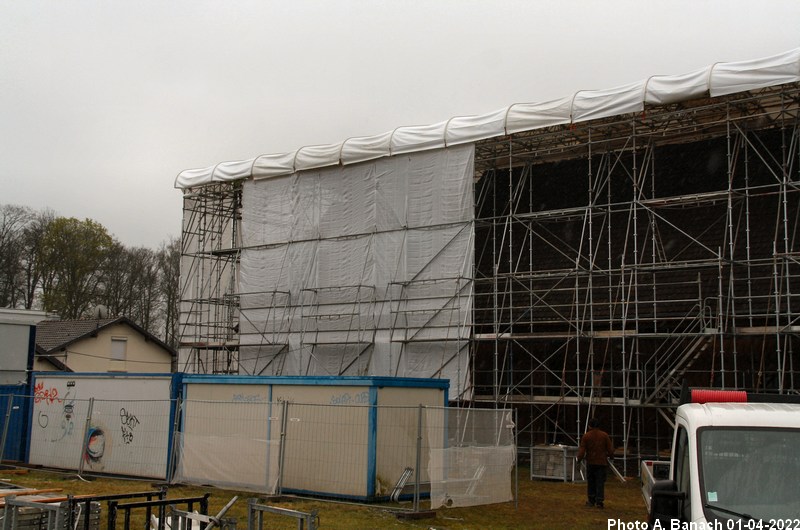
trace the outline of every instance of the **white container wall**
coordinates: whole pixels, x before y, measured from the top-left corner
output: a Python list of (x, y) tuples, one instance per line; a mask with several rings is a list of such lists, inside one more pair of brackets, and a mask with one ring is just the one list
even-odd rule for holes
[[(232, 486), (269, 493), (278, 491), (315, 494), (354, 499), (372, 499), (387, 495), (406, 467), (415, 467), (419, 405), (441, 407), (447, 404), (448, 380), (368, 377), (238, 377), (187, 375), (184, 379), (184, 408), (175, 481)], [(238, 421), (244, 412), (248, 421)]]
[(255, 491), (271, 493), (276, 491), (278, 479), (278, 446), (281, 426), (280, 409), (269, 402), (270, 386), (250, 381), (254, 384), (216, 384), (209, 378), (207, 383), (199, 382), (185, 385), (183, 389), (184, 402), (180, 436), (176, 445), (178, 452), (174, 481), (195, 484), (212, 484), (222, 487), (234, 487)]
[(53, 375), (35, 374), (33, 383), (34, 391), (30, 433), (29, 463), (37, 465), (90, 472), (98, 472), (166, 479), (168, 466), (172, 412), (171, 401), (173, 388), (171, 375), (157, 376), (62, 374)]

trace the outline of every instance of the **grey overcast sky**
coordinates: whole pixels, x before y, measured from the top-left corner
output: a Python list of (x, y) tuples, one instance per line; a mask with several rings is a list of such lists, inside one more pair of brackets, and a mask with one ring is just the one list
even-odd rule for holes
[(539, 102), (570, 94), (577, 90), (610, 88), (659, 74), (683, 74), (717, 62), (747, 60), (776, 54), (800, 47), (800, 0), (606, 0), (276, 0), (0, 0), (0, 204), (18, 204), (38, 209), (51, 208), (61, 215), (95, 219), (126, 245), (156, 247), (170, 236), (180, 236), (181, 193), (172, 186), (179, 171), (265, 154), (291, 151), (305, 145), (336, 143), (352, 136), (379, 134), (402, 125), (425, 125), (455, 116), (485, 113), (518, 102)]

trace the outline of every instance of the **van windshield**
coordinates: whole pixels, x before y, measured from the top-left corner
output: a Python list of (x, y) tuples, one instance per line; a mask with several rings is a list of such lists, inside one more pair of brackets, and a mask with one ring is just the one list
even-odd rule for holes
[[(709, 520), (749, 518), (757, 520), (782, 519), (794, 519), (800, 516), (800, 429), (750, 428), (712, 428), (700, 429), (698, 441), (700, 482), (706, 516)], [(737, 517), (732, 514), (742, 514), (746, 517)]]

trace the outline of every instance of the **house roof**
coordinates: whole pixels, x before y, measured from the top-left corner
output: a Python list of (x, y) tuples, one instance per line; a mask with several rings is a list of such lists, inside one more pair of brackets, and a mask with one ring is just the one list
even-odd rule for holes
[(142, 334), (146, 340), (154, 342), (166, 350), (174, 357), (176, 353), (173, 349), (156, 337), (139, 326), (127, 317), (116, 317), (118, 318), (66, 320), (48, 320), (40, 322), (36, 329), (36, 338), (37, 352), (39, 347), (44, 354), (56, 352), (77, 341), (94, 335), (101, 330), (110, 326), (121, 324), (127, 325)]
[(74, 371), (70, 368), (59, 359), (55, 356), (47, 353), (41, 346), (37, 344), (35, 350), (36, 358), (43, 361), (48, 362), (56, 368), (57, 370), (67, 372), (72, 372)]

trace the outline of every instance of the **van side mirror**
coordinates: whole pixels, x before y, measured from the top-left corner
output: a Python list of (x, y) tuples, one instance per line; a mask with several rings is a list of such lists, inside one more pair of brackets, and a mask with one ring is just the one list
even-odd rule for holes
[(685, 492), (679, 492), (675, 481), (671, 480), (658, 480), (653, 483), (651, 494), (651, 498), (650, 513), (648, 519), (648, 528), (653, 528), (657, 520), (660, 524), (660, 528), (672, 528), (672, 522), (682, 519), (682, 506), (685, 496)]

